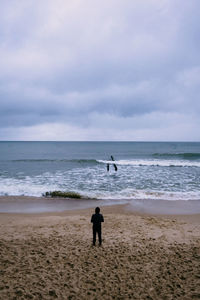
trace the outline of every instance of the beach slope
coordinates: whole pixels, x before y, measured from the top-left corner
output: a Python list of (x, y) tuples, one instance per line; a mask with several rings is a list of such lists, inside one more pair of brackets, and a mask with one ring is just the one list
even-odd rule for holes
[(92, 233), (90, 219), (93, 209), (78, 210), (59, 213), (33, 214), (0, 214), (0, 273), (1, 278), (0, 287), (0, 299), (155, 299), (200, 299), (200, 215), (180, 216), (166, 216), (139, 214), (129, 211), (127, 206), (120, 205), (101, 208), (105, 221), (103, 225), (103, 247), (92, 247)]

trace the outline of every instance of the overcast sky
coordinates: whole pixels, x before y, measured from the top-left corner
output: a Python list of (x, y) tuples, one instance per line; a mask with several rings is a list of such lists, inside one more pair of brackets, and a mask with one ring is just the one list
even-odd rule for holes
[(200, 141), (200, 0), (55, 0), (0, 0), (0, 140), (91, 140), (182, 141)]

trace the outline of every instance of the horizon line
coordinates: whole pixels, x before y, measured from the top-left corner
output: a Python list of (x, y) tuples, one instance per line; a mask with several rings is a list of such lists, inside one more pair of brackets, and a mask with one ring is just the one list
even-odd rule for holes
[(156, 143), (166, 143), (171, 142), (171, 143), (175, 142), (184, 143), (199, 143), (200, 141), (180, 140), (181, 141), (177, 140), (151, 140), (153, 141), (149, 140), (0, 140), (0, 142), (92, 142), (90, 143), (95, 142), (138, 142), (151, 143), (149, 142)]

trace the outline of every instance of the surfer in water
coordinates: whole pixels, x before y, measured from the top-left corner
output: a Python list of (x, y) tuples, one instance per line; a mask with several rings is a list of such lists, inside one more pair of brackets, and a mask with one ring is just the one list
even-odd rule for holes
[[(113, 165), (116, 172), (118, 170), (116, 164), (113, 163)], [(107, 170), (109, 173), (109, 167), (110, 167), (108, 162), (107, 165)], [(114, 159), (112, 155), (111, 156), (111, 160), (114, 161)]]
[(107, 163), (107, 170), (109, 173), (109, 163)]
[[(115, 171), (117, 171), (117, 167), (116, 164), (113, 163), (113, 164)], [(111, 160), (114, 161), (114, 159), (112, 155), (111, 156)]]

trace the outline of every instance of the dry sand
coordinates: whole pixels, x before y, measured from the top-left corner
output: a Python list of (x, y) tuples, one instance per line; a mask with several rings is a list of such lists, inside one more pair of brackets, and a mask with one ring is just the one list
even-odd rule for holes
[(158, 216), (137, 214), (128, 210), (127, 206), (113, 206), (101, 208), (105, 221), (103, 228), (103, 247), (92, 247), (92, 233), (90, 219), (93, 209), (89, 209), (69, 212), (45, 214), (0, 214), (0, 299), (113, 299), (200, 299), (200, 215), (186, 216)]

